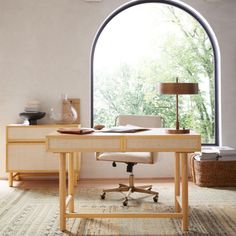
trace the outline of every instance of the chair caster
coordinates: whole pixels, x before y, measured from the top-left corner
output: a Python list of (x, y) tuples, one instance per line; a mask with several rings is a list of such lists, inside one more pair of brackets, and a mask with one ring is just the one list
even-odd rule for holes
[(154, 203), (155, 202), (158, 202), (158, 194), (156, 194), (153, 198)]
[(126, 198), (123, 202), (123, 206), (127, 206), (128, 204), (128, 199)]
[(100, 195), (100, 196), (103, 201), (105, 198), (106, 193), (105, 192)]

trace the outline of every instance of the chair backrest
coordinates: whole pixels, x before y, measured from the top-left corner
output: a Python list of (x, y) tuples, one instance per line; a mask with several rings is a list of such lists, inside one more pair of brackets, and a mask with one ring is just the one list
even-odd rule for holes
[(133, 125), (150, 128), (160, 128), (161, 126), (161, 118), (160, 116), (150, 115), (119, 115), (117, 119), (117, 125), (126, 125), (128, 124)]
[[(126, 124), (134, 125), (142, 127), (151, 128), (158, 128), (162, 127), (162, 119), (160, 116), (152, 115), (119, 115), (117, 118), (117, 125), (128, 125)], [(159, 153), (153, 153), (152, 151), (152, 160), (150, 164), (152, 164), (157, 160), (158, 154)]]
[[(116, 120), (116, 125), (126, 125), (128, 124), (142, 127), (149, 128), (160, 128), (162, 123), (162, 120), (160, 116), (150, 115), (119, 115)], [(152, 159), (150, 163), (151, 164), (153, 164), (157, 158), (157, 153), (151, 153)], [(99, 160), (98, 156), (102, 153), (98, 152), (97, 151), (96, 155), (96, 159)]]

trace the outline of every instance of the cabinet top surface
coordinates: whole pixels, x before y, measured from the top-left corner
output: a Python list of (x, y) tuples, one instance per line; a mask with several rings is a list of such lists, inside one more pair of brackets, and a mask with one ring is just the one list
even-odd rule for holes
[(50, 127), (48, 128), (53, 127), (80, 127), (80, 124), (42, 124), (32, 125), (16, 124), (9, 124), (6, 127), (22, 128), (45, 128)]

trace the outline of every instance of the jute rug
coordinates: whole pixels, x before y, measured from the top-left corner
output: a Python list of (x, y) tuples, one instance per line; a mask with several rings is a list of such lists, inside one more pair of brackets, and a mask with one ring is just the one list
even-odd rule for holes
[[(181, 221), (177, 219), (71, 219), (67, 221), (67, 231), (63, 233), (58, 229), (59, 221), (58, 192), (57, 186), (50, 188), (39, 188), (35, 189), (17, 188), (9, 194), (0, 199), (0, 236), (6, 236), (63, 235), (164, 235), (168, 236), (175, 235), (236, 235), (236, 188), (228, 188), (214, 189), (202, 188), (192, 185), (189, 192), (190, 212), (190, 227), (187, 233), (182, 232), (181, 227)], [(101, 190), (93, 188), (76, 188), (76, 207), (78, 211), (85, 212), (135, 212), (141, 211), (148, 212), (159, 211), (157, 212), (173, 211), (173, 184), (162, 184), (157, 187), (160, 194), (159, 203), (154, 203), (151, 196), (145, 197), (141, 194), (134, 194), (129, 203), (129, 207), (122, 207), (122, 195), (118, 193), (114, 193), (108, 194), (106, 200), (100, 200), (99, 196)]]

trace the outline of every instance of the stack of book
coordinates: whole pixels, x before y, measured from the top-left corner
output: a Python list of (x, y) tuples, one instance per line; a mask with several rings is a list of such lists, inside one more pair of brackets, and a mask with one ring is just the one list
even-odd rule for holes
[(201, 160), (218, 160), (218, 159), (220, 155), (219, 151), (214, 149), (204, 149), (206, 150), (202, 150), (202, 151), (196, 154), (199, 154), (195, 156), (195, 159), (200, 161)]
[(227, 146), (221, 146), (223, 147), (219, 147), (220, 153), (220, 159), (218, 160), (223, 161), (229, 161), (233, 160), (233, 161), (235, 160), (236, 162), (236, 150), (234, 148)]
[(25, 112), (39, 112), (40, 110), (40, 102), (35, 100), (31, 101), (28, 101), (25, 106), (24, 109)]
[(196, 153), (195, 159), (200, 161), (201, 160), (232, 160), (232, 159), (236, 160), (236, 151), (234, 148), (226, 146), (222, 146), (218, 147), (203, 147), (201, 151), (201, 152)]
[(221, 156), (236, 155), (236, 150), (234, 148), (227, 146), (220, 146), (219, 148), (220, 154)]

